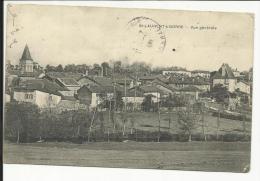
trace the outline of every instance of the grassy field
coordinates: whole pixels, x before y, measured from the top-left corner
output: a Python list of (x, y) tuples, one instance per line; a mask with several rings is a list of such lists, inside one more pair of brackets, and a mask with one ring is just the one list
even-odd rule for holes
[[(127, 113), (128, 120), (126, 123), (126, 132), (130, 132), (132, 126), (131, 119), (134, 123), (134, 127), (139, 130), (148, 131), (158, 131), (158, 113), (154, 112), (145, 113), (143, 112), (133, 112), (131, 113)], [(169, 132), (175, 134), (180, 132), (178, 121), (178, 117), (176, 112), (171, 113), (161, 113), (160, 116), (161, 124), (160, 122), (161, 131)], [(227, 134), (231, 133), (240, 134), (244, 134), (244, 123), (242, 121), (222, 118), (220, 118), (219, 130), (219, 134)], [(211, 114), (207, 113), (204, 116), (205, 134), (213, 134), (213, 135), (217, 133), (217, 117), (213, 117)], [(194, 131), (193, 129), (193, 134), (200, 133), (203, 131), (202, 124), (200, 120), (201, 115), (196, 115), (196, 125)], [(250, 135), (251, 133), (251, 122), (245, 122), (246, 133), (245, 134)], [(123, 127), (123, 124), (118, 115), (116, 119), (117, 124)], [(109, 124), (106, 122), (106, 128), (110, 127), (110, 129), (113, 127), (112, 124)], [(107, 121), (108, 119), (108, 113), (104, 116)], [(170, 127), (169, 124), (169, 118), (170, 120)]]
[(125, 143), (121, 142), (109, 142), (111, 143), (100, 142), (84, 144), (77, 144), (57, 142), (55, 143), (48, 142), (46, 143), (36, 143), (24, 144), (4, 143), (4, 163), (28, 164), (59, 165), (81, 166), (102, 167), (144, 168), (157, 169), (195, 170), (231, 172), (243, 172), (244, 168), (250, 163), (250, 142), (232, 142), (227, 143), (223, 142), (163, 142), (159, 143), (155, 142), (129, 142)]

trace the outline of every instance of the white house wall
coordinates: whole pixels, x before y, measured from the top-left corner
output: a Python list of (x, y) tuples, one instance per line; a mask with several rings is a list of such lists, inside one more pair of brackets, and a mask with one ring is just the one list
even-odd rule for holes
[(134, 103), (141, 104), (143, 102), (144, 98), (145, 97), (122, 97), (124, 104), (125, 102), (128, 103)]
[(35, 103), (41, 108), (50, 107), (54, 107), (61, 101), (61, 97), (56, 95), (43, 92), (39, 91), (36, 91), (36, 101)]
[[(35, 90), (37, 91), (25, 92), (20, 92), (14, 91), (14, 100), (18, 101), (19, 102), (29, 102), (37, 105), (39, 108), (54, 107), (60, 102), (61, 98), (60, 96), (55, 95), (39, 91)], [(32, 99), (27, 99), (25, 98), (26, 94), (30, 94), (32, 95)]]
[(240, 91), (245, 93), (250, 94), (250, 86), (242, 82), (238, 82), (236, 88), (240, 90)]
[(218, 85), (216, 84), (221, 84), (225, 86), (226, 88), (227, 86), (228, 91), (233, 92), (235, 91), (236, 87), (236, 83), (237, 83), (236, 79), (213, 79), (213, 86)]
[[(13, 97), (14, 99), (15, 100), (19, 102), (29, 102), (35, 104), (36, 100), (36, 95), (35, 91), (27, 92), (14, 91)], [(26, 94), (32, 94), (33, 98), (32, 96), (32, 99), (27, 99), (25, 98)]]

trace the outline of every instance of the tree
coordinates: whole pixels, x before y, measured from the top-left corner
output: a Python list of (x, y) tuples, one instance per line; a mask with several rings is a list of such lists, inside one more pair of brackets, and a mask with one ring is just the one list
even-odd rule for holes
[(181, 133), (183, 134), (187, 134), (187, 132), (189, 137), (188, 141), (191, 141), (192, 139), (192, 131), (195, 127), (195, 119), (194, 114), (193, 116), (190, 112), (190, 110), (185, 110), (187, 111), (179, 111), (178, 114), (178, 123), (180, 127)]
[(51, 72), (56, 71), (56, 67), (54, 66), (52, 66), (48, 64), (47, 66), (46, 64), (45, 71), (47, 72)]
[(122, 112), (121, 111), (120, 116), (121, 120), (123, 124), (122, 134), (124, 137), (125, 134), (126, 124), (128, 120), (126, 114)]
[(120, 61), (115, 61), (114, 64), (114, 72), (117, 73), (121, 73), (122, 71), (122, 62)]
[(107, 62), (103, 62), (101, 65), (103, 70), (103, 76), (108, 76), (110, 67), (109, 68), (109, 64)]
[(225, 87), (221, 84), (216, 84), (212, 89), (210, 93), (211, 96), (216, 99), (217, 102), (224, 102), (224, 99), (229, 96), (229, 91), (228, 93), (227, 87)]
[(59, 72), (63, 72), (63, 67), (60, 63), (56, 68), (56, 71)]
[(16, 142), (18, 143), (23, 142), (28, 142), (39, 137), (40, 124), (38, 123), (40, 122), (39, 118), (40, 112), (39, 108), (35, 105), (31, 103), (24, 103), (12, 102), (6, 104), (5, 123), (5, 132), (7, 137), (16, 138)]
[(121, 91), (117, 91), (116, 94), (115, 111), (116, 110), (121, 111), (123, 108), (124, 103), (122, 97), (122, 92)]
[(153, 107), (154, 103), (152, 99), (153, 95), (149, 94), (150, 95), (146, 95), (142, 103), (142, 105), (143, 111), (148, 112), (150, 112)]

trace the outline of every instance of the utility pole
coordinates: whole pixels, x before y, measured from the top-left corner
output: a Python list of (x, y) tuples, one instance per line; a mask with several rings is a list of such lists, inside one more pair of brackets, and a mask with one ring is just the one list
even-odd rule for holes
[(202, 107), (201, 111), (202, 117), (201, 116), (202, 122), (202, 127), (204, 139), (204, 141), (207, 141), (207, 138), (205, 134), (205, 126), (204, 113), (204, 104), (203, 103), (201, 109)]
[(123, 119), (123, 137), (125, 133), (125, 129), (126, 117), (126, 100), (127, 102), (126, 93), (126, 72), (125, 72), (124, 87), (124, 94), (125, 98), (124, 103), (124, 111), (123, 116), (124, 114)]
[(243, 118), (243, 128), (244, 138), (246, 135), (246, 130), (247, 132), (246, 127), (246, 120), (244, 115)]
[(220, 110), (218, 110), (217, 124), (217, 142), (219, 139), (219, 134), (220, 120)]
[(113, 94), (114, 102), (114, 109), (113, 110), (114, 114), (113, 117), (114, 115), (113, 120), (114, 118), (113, 123), (113, 134), (115, 130), (115, 119), (116, 105), (117, 107), (116, 102), (116, 89), (115, 84), (114, 71), (114, 67), (113, 69), (113, 76), (112, 74), (113, 78), (113, 88), (114, 96)]
[(94, 121), (95, 114), (97, 109), (97, 108), (98, 107), (94, 108), (94, 110), (92, 118), (89, 129), (88, 136), (88, 142), (90, 142), (90, 137), (92, 129), (92, 125)]
[(109, 116), (108, 114), (109, 118), (108, 121), (109, 119), (108, 123), (108, 127), (107, 125), (108, 129), (108, 134), (107, 132), (108, 136), (108, 140), (107, 140), (109, 143), (110, 139), (109, 137), (110, 135), (109, 125), (111, 121), (111, 100), (109, 97)]
[(160, 107), (159, 98), (159, 94), (157, 90), (157, 100), (158, 106), (157, 104), (158, 108), (158, 124), (159, 122), (158, 127), (158, 140), (156, 141), (160, 142)]

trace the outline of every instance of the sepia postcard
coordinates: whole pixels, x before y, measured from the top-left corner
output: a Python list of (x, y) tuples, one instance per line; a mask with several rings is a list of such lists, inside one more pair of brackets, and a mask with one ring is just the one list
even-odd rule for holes
[(3, 156), (5, 164), (24, 164), (126, 168), (206, 171), (219, 172), (249, 172), (250, 166), (252, 109), (254, 14), (243, 13), (175, 10), (116, 8), (77, 6), (18, 4), (9, 3), (6, 12), (4, 99), (4, 135)]

